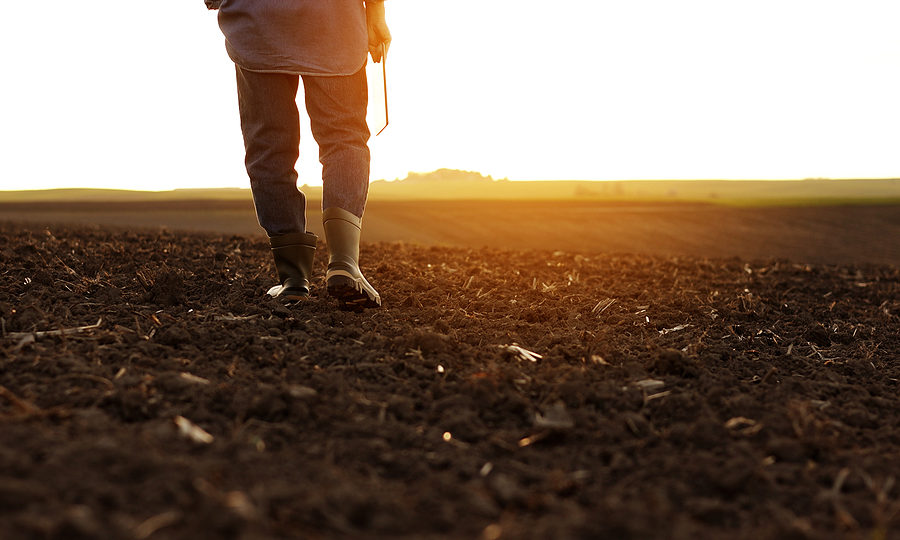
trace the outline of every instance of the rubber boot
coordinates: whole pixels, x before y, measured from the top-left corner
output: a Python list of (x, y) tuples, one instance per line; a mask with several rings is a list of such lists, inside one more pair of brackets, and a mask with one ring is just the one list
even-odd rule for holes
[(317, 235), (308, 233), (293, 233), (275, 236), (269, 238), (277, 272), (281, 283), (269, 289), (268, 294), (286, 302), (292, 302), (308, 298), (310, 294), (309, 279), (312, 273), (313, 262), (316, 247)]
[(329, 254), (329, 260), (326, 276), (326, 286), (328, 294), (337, 299), (342, 309), (356, 310), (381, 306), (380, 294), (370, 285), (361, 272), (358, 265), (360, 236), (361, 232), (361, 219), (352, 213), (340, 208), (332, 207), (323, 210), (323, 222)]

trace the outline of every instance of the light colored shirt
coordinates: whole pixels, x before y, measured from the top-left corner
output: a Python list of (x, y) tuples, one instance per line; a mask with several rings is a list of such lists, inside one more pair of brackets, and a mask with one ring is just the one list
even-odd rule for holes
[(226, 49), (231, 59), (242, 68), (251, 71), (330, 76), (354, 74), (365, 65), (368, 39), (364, 0), (222, 0), (218, 16), (219, 25), (226, 39)]

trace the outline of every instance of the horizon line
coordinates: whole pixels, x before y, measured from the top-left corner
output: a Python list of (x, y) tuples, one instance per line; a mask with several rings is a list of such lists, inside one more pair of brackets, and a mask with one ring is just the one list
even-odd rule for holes
[[(550, 183), (559, 182), (605, 183), (610, 182), (636, 182), (641, 183), (648, 182), (797, 182), (820, 181), (900, 181), (900, 177), (818, 177), (796, 178), (655, 178), (633, 179), (523, 179), (497, 178), (482, 175), (482, 180), (494, 182), (525, 182), (529, 183), (544, 182)], [(187, 187), (157, 190), (104, 187), (69, 186), (65, 187), (36, 188), (32, 189), (0, 189), (0, 193), (78, 190), (110, 191), (158, 193), (181, 191), (229, 190), (238, 190), (249, 191), (251, 187), (225, 186), (201, 187)], [(383, 179), (371, 180), (370, 183), (381, 182), (392, 184), (406, 181), (408, 178)], [(321, 184), (304, 184), (298, 185), (298, 188), (322, 188)], [(425, 176), (430, 173), (411, 173)], [(460, 182), (460, 180), (448, 180), (447, 182)]]

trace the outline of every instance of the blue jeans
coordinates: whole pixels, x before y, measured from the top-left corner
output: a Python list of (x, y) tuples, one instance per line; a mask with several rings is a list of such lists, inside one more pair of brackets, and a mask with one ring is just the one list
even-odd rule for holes
[[(269, 236), (306, 231), (306, 197), (297, 187), (298, 176), (295, 167), (299, 154), (300, 129), (296, 96), (301, 76), (288, 74), (252, 72), (237, 66), (237, 81), (241, 124), (246, 150), (245, 164), (249, 177), (258, 220)], [(340, 207), (362, 218), (368, 193), (370, 155), (367, 143), (370, 134), (366, 121), (368, 97), (366, 75), (363, 67), (356, 74), (348, 76), (302, 76), (307, 112), (310, 118), (312, 133), (319, 146), (319, 159), (323, 166), (323, 208)]]

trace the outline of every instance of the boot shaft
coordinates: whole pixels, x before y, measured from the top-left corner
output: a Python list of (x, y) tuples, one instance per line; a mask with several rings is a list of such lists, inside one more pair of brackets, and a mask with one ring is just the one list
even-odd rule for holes
[(274, 261), (281, 285), (286, 289), (299, 293), (305, 290), (308, 296), (309, 282), (312, 272), (317, 239), (316, 235), (309, 233), (292, 233), (269, 238)]
[(322, 216), (329, 254), (329, 267), (340, 265), (346, 265), (357, 266), (359, 258), (359, 247), (361, 232), (361, 218), (346, 210), (336, 207), (324, 209)]
[(329, 295), (337, 299), (343, 309), (356, 310), (381, 306), (381, 297), (375, 288), (365, 279), (358, 265), (361, 230), (361, 218), (344, 209), (333, 207), (323, 210), (323, 221), (329, 253), (329, 262), (326, 274), (326, 287)]

